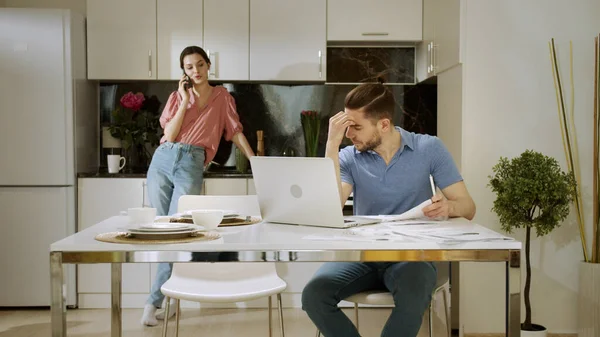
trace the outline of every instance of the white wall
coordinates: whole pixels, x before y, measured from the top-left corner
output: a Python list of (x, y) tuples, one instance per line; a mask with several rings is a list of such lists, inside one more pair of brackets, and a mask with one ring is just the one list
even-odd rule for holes
[(6, 7), (33, 8), (49, 8), (70, 9), (75, 12), (79, 13), (85, 17), (86, 15), (86, 0), (0, 0), (0, 6), (4, 5)]
[[(529, 148), (558, 159), (566, 170), (566, 163), (560, 132), (555, 91), (552, 76), (548, 42), (552, 37), (556, 39), (564, 81), (568, 84), (568, 42), (572, 39), (574, 51), (575, 101), (576, 124), (580, 149), (585, 217), (588, 224), (591, 220), (591, 202), (593, 71), (593, 39), (600, 31), (600, 1), (596, 0), (467, 0), (465, 42), (463, 134), (462, 171), (468, 187), (477, 205), (476, 222), (496, 230), (501, 230), (497, 217), (491, 210), (495, 196), (487, 186), (492, 167), (502, 155), (511, 158)], [(566, 223), (548, 236), (532, 242), (532, 293), (533, 321), (546, 326), (550, 332), (574, 333), (577, 329), (578, 262), (583, 259), (577, 226), (573, 212)], [(465, 262), (461, 268), (461, 318), (465, 332), (504, 332), (503, 264), (485, 265)], [(524, 240), (523, 230), (513, 234), (517, 239)]]

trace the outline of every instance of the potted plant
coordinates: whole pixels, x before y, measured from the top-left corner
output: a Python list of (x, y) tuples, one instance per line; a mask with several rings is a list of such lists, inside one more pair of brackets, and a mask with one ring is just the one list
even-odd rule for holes
[(583, 189), (577, 138), (577, 131), (575, 127), (575, 91), (573, 79), (573, 57), (572, 48), (570, 48), (569, 59), (570, 96), (570, 102), (567, 102), (559, 65), (555, 43), (553, 37), (549, 42), (551, 66), (556, 94), (559, 120), (561, 128), (562, 140), (569, 171), (574, 174), (579, 187), (574, 202), (575, 209), (577, 213), (576, 219), (578, 224), (582, 251), (582, 259), (579, 265), (578, 312), (578, 337), (595, 337), (600, 335), (600, 321), (596, 312), (600, 302), (600, 250), (600, 112), (600, 35), (594, 37), (593, 121), (587, 121), (593, 125), (593, 151), (592, 156), (585, 156), (586, 160), (591, 158), (593, 167), (592, 171), (591, 208), (591, 229), (592, 233), (591, 248), (585, 234), (587, 228), (582, 190)]
[(137, 171), (144, 172), (148, 167), (150, 155), (147, 145), (154, 147), (158, 145), (160, 139), (159, 108), (161, 103), (156, 96), (147, 97), (142, 93), (135, 93), (129, 92), (121, 97), (119, 106), (112, 113), (113, 121), (108, 129), (113, 137), (120, 139), (127, 158), (128, 166), (128, 171), (133, 172)]
[(496, 196), (492, 209), (498, 216), (503, 230), (510, 233), (517, 228), (526, 228), (525, 248), (526, 264), (526, 279), (524, 291), (524, 297), (526, 313), (525, 321), (521, 325), (521, 336), (546, 336), (546, 329), (541, 325), (532, 323), (532, 310), (530, 300), (531, 276), (530, 250), (531, 232), (534, 228), (538, 237), (544, 236), (560, 225), (569, 213), (571, 204), (576, 192), (576, 183), (573, 173), (564, 173), (555, 159), (531, 150), (527, 150), (519, 156), (510, 160), (501, 156), (499, 161), (493, 168), (493, 174), (490, 178), (489, 185)]

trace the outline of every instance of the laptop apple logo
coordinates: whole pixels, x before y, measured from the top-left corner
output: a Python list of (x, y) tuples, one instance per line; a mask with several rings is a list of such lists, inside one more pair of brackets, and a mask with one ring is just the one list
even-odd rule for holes
[(300, 198), (302, 195), (302, 190), (300, 186), (293, 184), (290, 188), (290, 192), (292, 196), (296, 198)]

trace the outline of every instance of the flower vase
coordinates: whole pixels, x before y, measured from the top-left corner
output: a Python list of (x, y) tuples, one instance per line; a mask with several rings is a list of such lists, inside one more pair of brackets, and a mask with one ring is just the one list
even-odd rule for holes
[(579, 276), (578, 317), (578, 337), (595, 337), (600, 335), (600, 321), (597, 314), (600, 314), (600, 263), (580, 262), (579, 267)]
[(306, 157), (317, 157), (317, 149), (318, 149), (317, 145), (318, 145), (316, 137), (309, 135), (305, 135), (305, 147)]
[(128, 148), (125, 152), (126, 161), (127, 163), (124, 171), (128, 173), (145, 173), (147, 170), (149, 165), (147, 157), (143, 145), (134, 145)]
[(305, 144), (305, 157), (317, 157), (318, 146), (318, 142), (320, 129), (320, 118), (318, 112), (314, 111), (302, 111), (301, 116), (301, 122), (303, 129)]

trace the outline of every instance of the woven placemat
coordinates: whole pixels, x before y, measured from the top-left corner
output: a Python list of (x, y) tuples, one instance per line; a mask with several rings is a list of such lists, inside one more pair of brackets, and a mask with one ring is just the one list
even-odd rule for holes
[[(243, 218), (226, 219), (221, 222), (218, 227), (237, 226), (250, 225), (258, 223), (262, 221), (262, 219), (258, 217), (250, 217), (252, 218), (248, 221), (247, 221)], [(169, 222), (176, 223), (193, 223), (192, 219), (186, 218), (171, 218)]]
[(183, 238), (171, 239), (158, 239), (154, 240), (144, 239), (140, 239), (130, 235), (126, 232), (108, 232), (97, 235), (95, 239), (99, 241), (111, 243), (136, 244), (161, 244), (184, 243), (215, 240), (221, 237), (219, 233), (215, 232), (196, 232), (191, 236)]
[(258, 223), (262, 221), (262, 219), (258, 217), (251, 217), (249, 221), (246, 221), (245, 218), (226, 219), (221, 222), (218, 227), (237, 226), (251, 225), (254, 224)]

